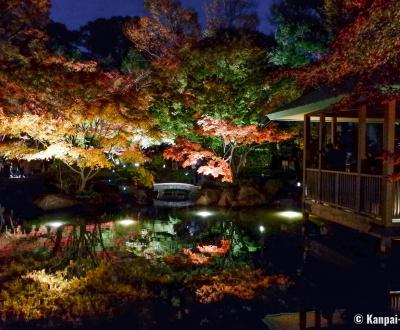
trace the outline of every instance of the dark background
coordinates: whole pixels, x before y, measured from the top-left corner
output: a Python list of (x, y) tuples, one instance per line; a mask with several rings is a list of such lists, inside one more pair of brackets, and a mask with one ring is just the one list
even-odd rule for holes
[[(66, 24), (69, 29), (76, 29), (88, 22), (97, 18), (108, 18), (114, 16), (141, 16), (145, 14), (143, 7), (143, 0), (52, 0), (52, 9), (51, 18), (55, 21)], [(258, 13), (261, 23), (259, 29), (265, 32), (270, 32), (272, 28), (269, 22), (269, 9), (274, 0), (259, 0), (259, 8)], [(200, 20), (203, 24), (205, 19), (203, 10), (206, 0), (180, 0), (186, 6), (195, 8), (199, 14)]]

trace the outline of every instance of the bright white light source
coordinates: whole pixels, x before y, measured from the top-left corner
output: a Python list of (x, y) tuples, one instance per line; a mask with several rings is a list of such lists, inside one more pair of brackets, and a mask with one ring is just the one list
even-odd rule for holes
[(203, 217), (208, 217), (212, 215), (214, 213), (207, 211), (200, 211), (196, 212), (197, 215)]
[(135, 165), (134, 163), (135, 167), (140, 167), (140, 163), (135, 163)]
[(126, 168), (126, 164), (125, 165), (124, 163), (123, 168)]
[(112, 173), (115, 173), (115, 170), (113, 168)]
[(186, 171), (185, 176), (188, 176), (190, 174), (187, 172)]
[(126, 191), (127, 189), (126, 185), (125, 187), (124, 185), (123, 190)]
[(49, 221), (48, 226), (55, 228), (57, 228), (63, 225), (64, 223), (60, 221), (52, 221), (54, 222), (50, 222)]
[(291, 219), (298, 218), (302, 216), (302, 213), (294, 211), (282, 211), (284, 212), (279, 212), (280, 215), (286, 218)]
[(261, 233), (265, 232), (265, 227), (261, 225), (260, 227), (259, 225), (259, 230)]
[(301, 187), (301, 182), (297, 182), (297, 187)]
[(117, 222), (123, 226), (128, 226), (132, 225), (136, 223), (136, 221), (131, 219), (123, 219), (125, 220), (121, 220)]
[(164, 163), (163, 168), (166, 168), (166, 165)]

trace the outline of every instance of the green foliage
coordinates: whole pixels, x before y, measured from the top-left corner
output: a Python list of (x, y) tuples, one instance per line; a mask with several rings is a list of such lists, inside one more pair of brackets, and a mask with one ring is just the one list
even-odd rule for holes
[[(272, 156), (271, 151), (269, 145), (261, 146), (261, 147), (250, 150), (246, 156), (246, 159), (240, 170), (240, 175), (260, 175), (260, 173), (264, 173), (268, 171), (270, 167), (272, 160)], [(240, 157), (245, 151), (238, 151), (236, 156)]]
[(186, 54), (185, 61), (178, 77), (180, 91), (196, 96), (191, 107), (193, 113), (205, 115), (220, 119), (226, 118), (233, 119), (236, 124), (254, 123), (263, 105), (268, 100), (268, 92), (261, 87), (265, 74), (265, 51), (243, 41), (234, 41), (226, 45), (220, 45), (192, 50)]
[(201, 115), (208, 115), (217, 119), (229, 118), (237, 124), (257, 123), (259, 115), (268, 101), (269, 93), (263, 86), (267, 67), (265, 50), (259, 47), (251, 41), (241, 40), (231, 40), (233, 41), (217, 44), (212, 42), (195, 48), (183, 49), (180, 54), (181, 61), (178, 66), (163, 68), (157, 74), (155, 82), (155, 98), (152, 110), (161, 127), (175, 136), (189, 136), (189, 138), (196, 138), (192, 131), (196, 121)]
[(165, 168), (158, 168), (155, 174), (155, 181), (158, 182), (174, 182), (189, 183), (193, 183), (194, 181), (194, 172), (183, 169), (172, 169), (169, 167)]
[(137, 71), (140, 70), (148, 69), (149, 65), (149, 64), (144, 57), (139, 54), (136, 50), (132, 49), (130, 49), (127, 54), (122, 61), (121, 66), (121, 72), (126, 73), (132, 73)]
[(117, 173), (121, 176), (126, 178), (130, 180), (129, 181), (138, 186), (142, 186), (144, 187), (151, 188), (154, 182), (154, 180), (153, 173), (149, 170), (147, 169), (143, 166), (137, 167), (131, 164), (125, 168), (118, 168)]
[(270, 55), (270, 62), (275, 65), (293, 68), (302, 67), (318, 59), (326, 50), (328, 41), (330, 37), (324, 25), (322, 1), (313, 1), (285, 0), (273, 5), (272, 10), (273, 19), (277, 27), (275, 38), (277, 45)]

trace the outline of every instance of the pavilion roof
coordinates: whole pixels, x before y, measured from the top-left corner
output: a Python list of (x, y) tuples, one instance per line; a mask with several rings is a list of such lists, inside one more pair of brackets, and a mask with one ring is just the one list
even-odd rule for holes
[(304, 115), (324, 110), (334, 105), (343, 99), (347, 94), (351, 92), (351, 84), (347, 84), (339, 87), (322, 87), (304, 95), (292, 102), (280, 108), (276, 111), (267, 115), (270, 120), (289, 121), (303, 121)]

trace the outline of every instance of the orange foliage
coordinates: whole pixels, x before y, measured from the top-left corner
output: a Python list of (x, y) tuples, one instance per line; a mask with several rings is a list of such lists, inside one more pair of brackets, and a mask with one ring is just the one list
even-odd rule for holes
[(220, 157), (216, 156), (213, 152), (206, 150), (201, 150), (201, 145), (190, 141), (184, 138), (178, 138), (175, 145), (165, 148), (163, 155), (165, 159), (181, 162), (184, 168), (191, 166), (198, 166), (200, 162), (202, 165), (198, 167), (197, 172), (205, 175), (209, 175), (215, 178), (220, 178), (224, 182), (232, 182), (232, 173), (228, 163)]
[(198, 245), (197, 248), (201, 253), (209, 254), (214, 255), (222, 256), (229, 252), (231, 248), (231, 240), (221, 240), (221, 246), (219, 247), (215, 245), (208, 245), (204, 246)]
[(197, 266), (202, 265), (206, 265), (210, 263), (211, 259), (211, 257), (202, 255), (203, 254), (195, 253), (193, 252), (188, 249), (183, 249), (180, 254), (169, 256), (164, 257), (165, 262), (169, 264), (179, 265), (184, 266), (189, 265), (193, 265)]
[(209, 264), (211, 258), (198, 253), (194, 253), (192, 252), (188, 249), (183, 249), (183, 254), (187, 256), (188, 260), (189, 263), (195, 265), (202, 265)]
[(171, 61), (178, 49), (190, 44), (200, 36), (200, 28), (197, 19), (197, 14), (193, 9), (184, 9), (179, 1), (161, 0), (145, 0), (145, 6), (150, 13), (150, 17), (141, 17), (125, 24), (124, 29), (125, 34), (134, 44), (136, 48), (149, 58), (154, 61), (165, 64), (170, 65)]
[[(178, 254), (170, 256), (166, 256), (164, 259), (167, 263), (171, 264), (182, 265), (206, 265), (210, 263), (213, 256), (222, 256), (226, 254), (230, 251), (231, 245), (231, 240), (221, 240), (221, 246), (210, 245), (204, 246), (198, 245), (197, 249), (200, 253), (193, 252), (189, 249), (184, 249)], [(204, 255), (208, 254), (209, 256)]]
[(97, 64), (95, 61), (79, 62), (71, 60), (67, 60), (66, 58), (62, 57), (56, 57), (52, 56), (45, 59), (43, 63), (45, 65), (51, 65), (55, 64), (57, 65), (61, 65), (69, 71), (80, 72), (95, 72), (97, 68)]
[(235, 296), (241, 299), (249, 300), (254, 298), (260, 290), (276, 285), (287, 286), (291, 284), (288, 278), (282, 275), (266, 276), (262, 274), (260, 270), (251, 270), (246, 268), (239, 270), (222, 272), (222, 274), (213, 276), (203, 276), (202, 281), (207, 283), (200, 286), (196, 291), (196, 295), (199, 301), (204, 304), (220, 301), (227, 295)]
[(334, 8), (334, 19), (343, 21), (343, 16), (350, 16), (338, 25), (342, 27), (331, 44), (328, 54), (313, 65), (297, 70), (284, 71), (276, 76), (283, 77), (295, 77), (304, 89), (314, 88), (326, 84), (338, 85), (350, 79), (358, 82), (360, 90), (364, 90), (369, 97), (375, 92), (380, 92), (375, 89), (381, 84), (389, 84), (393, 81), (397, 81), (397, 75), (400, 62), (400, 41), (399, 37), (400, 29), (400, 2), (396, 0), (359, 0), (355, 1), (343, 0), (325, 0), (325, 8)]
[(227, 120), (217, 119), (207, 116), (205, 116), (197, 122), (199, 126), (198, 132), (202, 135), (208, 136), (221, 137), (225, 143), (235, 143), (240, 145), (259, 144), (266, 142), (277, 142), (289, 139), (292, 135), (286, 132), (281, 132), (276, 129), (276, 125), (263, 129), (259, 129), (257, 125), (251, 125), (239, 126)]

